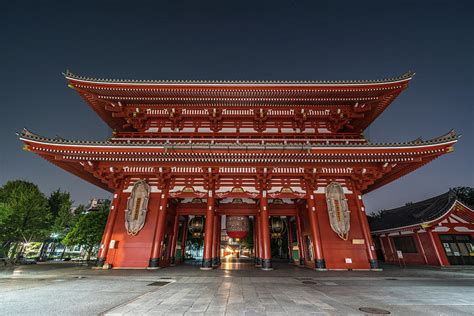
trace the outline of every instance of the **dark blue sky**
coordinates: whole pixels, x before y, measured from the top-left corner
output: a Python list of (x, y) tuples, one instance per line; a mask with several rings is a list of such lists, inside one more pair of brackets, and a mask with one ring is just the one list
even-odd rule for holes
[(0, 89), (2, 104), (0, 171), (0, 185), (11, 179), (26, 179), (35, 182), (47, 194), (58, 187), (71, 192), (76, 203), (83, 203), (92, 197), (109, 197), (108, 193), (52, 165), (33, 154), (24, 152), (14, 133), (24, 126), (39, 134), (76, 139), (103, 140), (110, 134), (108, 128), (73, 90), (67, 88), (61, 72), (67, 69), (84, 76), (130, 79), (224, 79), (299, 80), (374, 79), (399, 75), (411, 69), (417, 73), (410, 86), (373, 124), (366, 133), (372, 142), (409, 141), (421, 136), (426, 139), (441, 135), (453, 128), (464, 134), (455, 151), (396, 181), (365, 196), (368, 211), (391, 207), (439, 194), (455, 186), (474, 186), (473, 156), (474, 152), (473, 105), (474, 42), (473, 1), (356, 1), (266, 2), (222, 1), (213, 3), (202, 1), (137, 1), (111, 1), (76, 2), (60, 1), (54, 6), (41, 1), (5, 2), (0, 13), (2, 46)]

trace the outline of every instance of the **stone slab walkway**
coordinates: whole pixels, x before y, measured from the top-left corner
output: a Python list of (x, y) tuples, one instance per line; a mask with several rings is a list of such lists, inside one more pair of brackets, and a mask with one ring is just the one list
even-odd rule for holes
[(292, 278), (270, 278), (232, 277), (228, 278), (216, 277), (185, 277), (156, 291), (144, 294), (131, 302), (118, 307), (108, 312), (107, 315), (155, 314), (218, 315), (244, 315), (307, 314), (324, 314), (328, 311), (336, 311), (334, 307), (324, 302), (324, 295), (317, 291), (309, 291), (308, 287), (299, 281)]
[(440, 285), (439, 280), (427, 278), (418, 279), (413, 278), (390, 280), (375, 278), (371, 280), (354, 278), (330, 280), (307, 277), (298, 278), (288, 277), (220, 277), (183, 277), (161, 288), (143, 295), (130, 302), (117, 307), (107, 312), (106, 315), (361, 315), (359, 307), (374, 307), (389, 310), (392, 314), (407, 315), (449, 315), (474, 314), (474, 280), (464, 281), (447, 281)]
[(157, 270), (96, 270), (73, 264), (42, 264), (0, 269), (0, 315), (168, 315), (366, 315), (358, 308), (367, 307), (384, 309), (395, 315), (474, 315), (474, 271), (459, 267), (451, 271), (423, 268), (401, 268), (387, 265), (383, 272), (357, 271), (329, 271), (321, 272), (300, 268), (281, 262), (275, 264), (274, 271), (261, 271), (248, 264), (233, 263), (228, 267), (209, 271), (201, 271), (198, 266), (184, 265)]

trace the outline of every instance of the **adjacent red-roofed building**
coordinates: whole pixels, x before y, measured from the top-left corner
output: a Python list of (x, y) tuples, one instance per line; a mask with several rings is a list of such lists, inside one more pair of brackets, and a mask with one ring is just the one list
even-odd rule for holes
[(459, 201), (453, 191), (448, 192), (416, 203), (409, 203), (402, 207), (383, 211), (377, 216), (371, 217), (369, 221), (373, 236), (386, 262), (396, 264), (411, 264), (440, 266), (457, 265), (474, 265), (474, 210)]

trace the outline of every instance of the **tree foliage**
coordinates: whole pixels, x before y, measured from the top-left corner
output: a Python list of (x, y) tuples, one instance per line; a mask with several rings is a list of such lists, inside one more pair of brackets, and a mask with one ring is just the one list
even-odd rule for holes
[(0, 241), (2, 244), (2, 246), (8, 244), (12, 241), (8, 238), (10, 238), (11, 234), (10, 230), (8, 226), (9, 219), (11, 218), (13, 211), (12, 213), (12, 209), (7, 203), (1, 202), (0, 203)]
[(70, 198), (70, 194), (68, 192), (62, 191), (60, 189), (56, 189), (58, 190), (52, 192), (49, 197), (48, 199), (48, 203), (50, 207), (53, 218), (55, 219), (59, 214), (64, 207), (65, 205), (69, 205), (69, 210), (72, 203), (72, 202)]
[(75, 223), (76, 218), (75, 213), (71, 212), (72, 206), (72, 201), (70, 197), (70, 193), (62, 191), (59, 189), (53, 192), (52, 192), (48, 199), (48, 201), (51, 211), (53, 219), (53, 224), (52, 229), (53, 233), (57, 234), (60, 240), (66, 235), (69, 230)]
[(94, 246), (100, 243), (104, 229), (106, 224), (109, 211), (109, 204), (103, 204), (98, 211), (86, 212), (78, 215), (78, 219), (75, 224), (67, 234), (63, 240), (64, 244), (69, 246), (78, 245), (85, 247), (87, 252), (87, 260), (89, 260)]
[(463, 203), (472, 208), (474, 207), (474, 188), (470, 187), (457, 187), (453, 189), (452, 189), (456, 194), (458, 199)]
[(0, 189), (0, 240), (11, 242), (28, 242), (34, 240), (41, 240), (49, 234), (50, 230), (52, 218), (47, 198), (34, 183), (21, 180), (9, 181)]
[[(72, 211), (72, 201), (69, 193), (59, 189), (51, 193), (48, 199), (35, 184), (22, 180), (8, 181), (4, 186), (0, 187), (0, 247), (5, 251), (11, 250), (12, 256), (16, 253), (17, 259), (24, 252), (25, 243), (38, 242), (44, 242), (40, 252), (40, 258), (51, 241), (51, 236), (54, 236), (53, 247), (64, 238), (63, 243), (69, 246), (81, 245), (85, 247), (88, 253), (88, 260), (94, 247), (100, 242), (107, 219), (109, 204), (102, 205), (99, 211), (87, 212), (85, 207), (81, 205)], [(9, 249), (13, 246), (13, 250)]]

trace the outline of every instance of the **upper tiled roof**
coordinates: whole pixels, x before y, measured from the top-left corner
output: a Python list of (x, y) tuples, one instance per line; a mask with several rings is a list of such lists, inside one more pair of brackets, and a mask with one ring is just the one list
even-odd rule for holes
[(404, 206), (392, 209), (382, 211), (380, 216), (372, 216), (368, 217), (371, 230), (376, 231), (387, 230), (409, 226), (417, 225), (435, 220), (447, 212), (453, 205), (456, 201), (456, 195), (452, 190), (445, 193), (425, 200), (414, 203), (409, 203)]
[(411, 71), (405, 73), (399, 76), (388, 78), (372, 80), (347, 80), (325, 81), (314, 81), (310, 80), (304, 81), (291, 81), (269, 80), (268, 81), (262, 80), (141, 80), (119, 79), (108, 79), (87, 77), (76, 75), (67, 70), (63, 75), (68, 79), (73, 80), (77, 80), (98, 83), (103, 83), (136, 84), (141, 84), (145, 85), (150, 84), (220, 84), (224, 85), (229, 84), (243, 84), (241, 85), (250, 84), (276, 84), (274, 85), (283, 84), (292, 84), (296, 85), (301, 84), (328, 85), (348, 85), (379, 84), (396, 82), (411, 79), (415, 73)]

